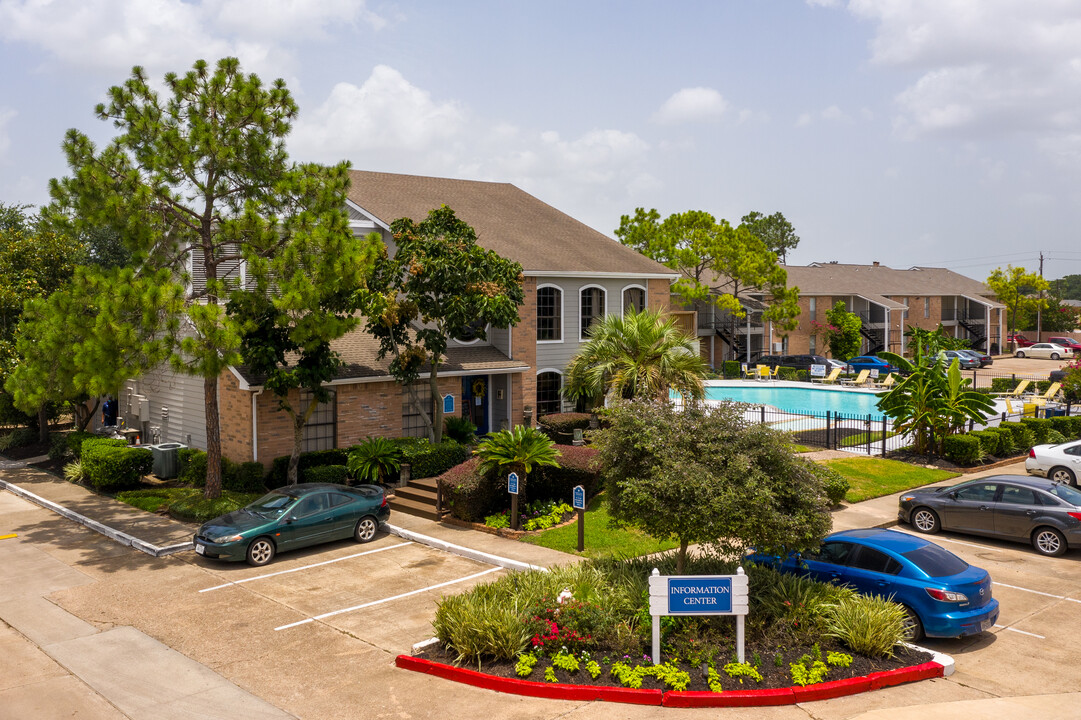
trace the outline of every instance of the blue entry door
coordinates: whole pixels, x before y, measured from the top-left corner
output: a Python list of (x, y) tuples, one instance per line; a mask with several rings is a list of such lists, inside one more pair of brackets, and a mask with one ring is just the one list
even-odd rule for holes
[(477, 436), (483, 435), (489, 432), (488, 412), (491, 390), (491, 384), (488, 376), (482, 375), (475, 376), (464, 376), (462, 382), (462, 395), (463, 401), (462, 416), (468, 418), (477, 428)]

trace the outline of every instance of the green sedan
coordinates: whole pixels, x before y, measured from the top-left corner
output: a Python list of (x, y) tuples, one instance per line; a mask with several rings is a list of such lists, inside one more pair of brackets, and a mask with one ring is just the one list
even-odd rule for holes
[(351, 537), (362, 543), (368, 542), (374, 538), (380, 523), (386, 521), (390, 514), (385, 489), (372, 485), (347, 486), (327, 483), (310, 483), (283, 487), (271, 492), (246, 507), (211, 520), (201, 526), (194, 538), (195, 552), (206, 557), (235, 561), (245, 560), (254, 567), (268, 564), (278, 552)]

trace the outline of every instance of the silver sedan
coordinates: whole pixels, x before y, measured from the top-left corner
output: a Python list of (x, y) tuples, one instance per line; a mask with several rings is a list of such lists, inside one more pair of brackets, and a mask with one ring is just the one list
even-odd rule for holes
[(1029, 357), (1056, 360), (1072, 356), (1073, 352), (1072, 350), (1063, 346), (1052, 343), (1037, 343), (1030, 346), (1017, 349), (1015, 356), (1019, 358)]

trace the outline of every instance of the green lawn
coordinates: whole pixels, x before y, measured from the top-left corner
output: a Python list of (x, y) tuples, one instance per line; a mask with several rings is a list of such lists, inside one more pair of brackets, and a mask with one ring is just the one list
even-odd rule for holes
[(261, 497), (262, 493), (238, 493), (224, 490), (221, 497), (213, 500), (203, 499), (204, 489), (183, 487), (181, 488), (155, 488), (120, 492), (116, 496), (117, 500), (149, 512), (157, 512), (173, 506), (172, 515), (180, 519), (201, 523), (245, 506)]
[[(868, 432), (855, 434), (844, 438), (837, 444), (842, 447), (851, 447), (868, 443)], [(879, 443), (882, 438), (882, 431), (873, 431), (869, 434), (871, 443)], [(886, 438), (893, 437), (898, 433), (891, 431), (886, 431)]]
[(956, 477), (960, 474), (944, 470), (926, 468), (894, 460), (878, 458), (846, 458), (826, 462), (829, 466), (849, 479), (850, 488), (844, 499), (849, 502), (856, 502), (891, 494)]
[(632, 529), (617, 529), (608, 525), (609, 517), (603, 495), (592, 499), (585, 515), (585, 551), (577, 553), (577, 522), (544, 531), (537, 535), (522, 537), (524, 541), (557, 550), (592, 558), (603, 557), (635, 557), (672, 549), (679, 546), (677, 542), (658, 540), (640, 531)]

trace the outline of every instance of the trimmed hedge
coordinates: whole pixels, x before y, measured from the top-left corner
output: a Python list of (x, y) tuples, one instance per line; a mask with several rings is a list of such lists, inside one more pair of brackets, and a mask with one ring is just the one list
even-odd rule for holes
[(984, 432), (992, 432), (998, 436), (998, 446), (996, 456), (1005, 458), (1012, 456), (1016, 453), (1016, 449), (1013, 438), (1013, 433), (1006, 428), (1001, 428), (997, 427), (988, 427)]
[(984, 454), (1000, 457), (1004, 455), (1000, 449), (1001, 444), (1000, 433), (983, 430), (968, 432), (970, 436), (976, 437), (979, 441), (981, 449)]
[(946, 436), (943, 440), (943, 451), (946, 458), (952, 462), (964, 466), (977, 464), (982, 458), (980, 439), (968, 434)]
[(344, 465), (323, 465), (309, 468), (300, 474), (301, 482), (310, 483), (326, 483), (345, 484), (349, 475), (348, 467)]
[(506, 493), (505, 486), (498, 482), (494, 473), (482, 474), (478, 471), (480, 460), (474, 457), (452, 468), (438, 477), (437, 481), (441, 487), (446, 504), (454, 516), (467, 522), (483, 522), (485, 517), (502, 509), (506, 502)]
[(142, 477), (152, 469), (153, 461), (153, 454), (148, 448), (128, 446), (126, 440), (99, 439), (83, 441), (81, 460), (84, 474), (89, 484), (99, 490), (112, 491), (138, 487)]
[(439, 476), (468, 459), (470, 455), (470, 449), (452, 440), (446, 439), (438, 444), (433, 444), (424, 438), (404, 438), (401, 444), (403, 454), (402, 462), (411, 464), (411, 477), (417, 479)]
[(542, 500), (555, 500), (570, 503), (574, 486), (581, 485), (585, 488), (587, 498), (591, 497), (601, 490), (600, 470), (597, 460), (598, 450), (587, 446), (560, 446), (561, 457), (557, 458), (560, 467), (550, 466), (535, 467), (526, 480), (526, 489), (530, 502)]
[[(222, 490), (240, 493), (263, 493), (266, 489), (263, 480), (264, 469), (260, 462), (235, 463), (227, 458), (222, 458)], [(179, 468), (178, 473), (178, 480), (193, 487), (205, 487), (207, 471), (207, 452), (193, 448), (178, 449)]]
[(592, 415), (588, 413), (559, 413), (546, 415), (538, 419), (538, 428), (557, 444), (564, 445), (573, 445), (574, 430), (580, 429), (584, 431), (588, 429)]
[[(315, 451), (299, 454), (298, 476), (303, 477), (306, 469), (328, 465), (347, 465), (349, 448), (335, 448), (326, 450)], [(274, 459), (270, 470), (265, 482), (266, 487), (272, 489), (284, 486), (287, 482), (287, 475), (290, 456), (286, 455)]]
[(780, 380), (786, 380), (795, 381), (800, 379), (800, 371), (792, 367), (780, 366), (777, 370), (777, 378)]
[(1028, 428), (1032, 434), (1034, 445), (1047, 443), (1047, 434), (1052, 429), (1048, 418), (1022, 418), (1020, 422)]
[(727, 360), (722, 362), (722, 370), (725, 378), (739, 378), (742, 374), (742, 366), (740, 362), (735, 360)]
[(1034, 444), (1032, 433), (1022, 422), (1005, 421), (1000, 423), (999, 427), (1007, 430), (1012, 433), (1013, 447), (1018, 452), (1025, 452)]
[(1077, 430), (1077, 422), (1081, 417), (1056, 416), (1048, 419), (1052, 428), (1058, 431), (1068, 440), (1078, 438), (1081, 434)]

